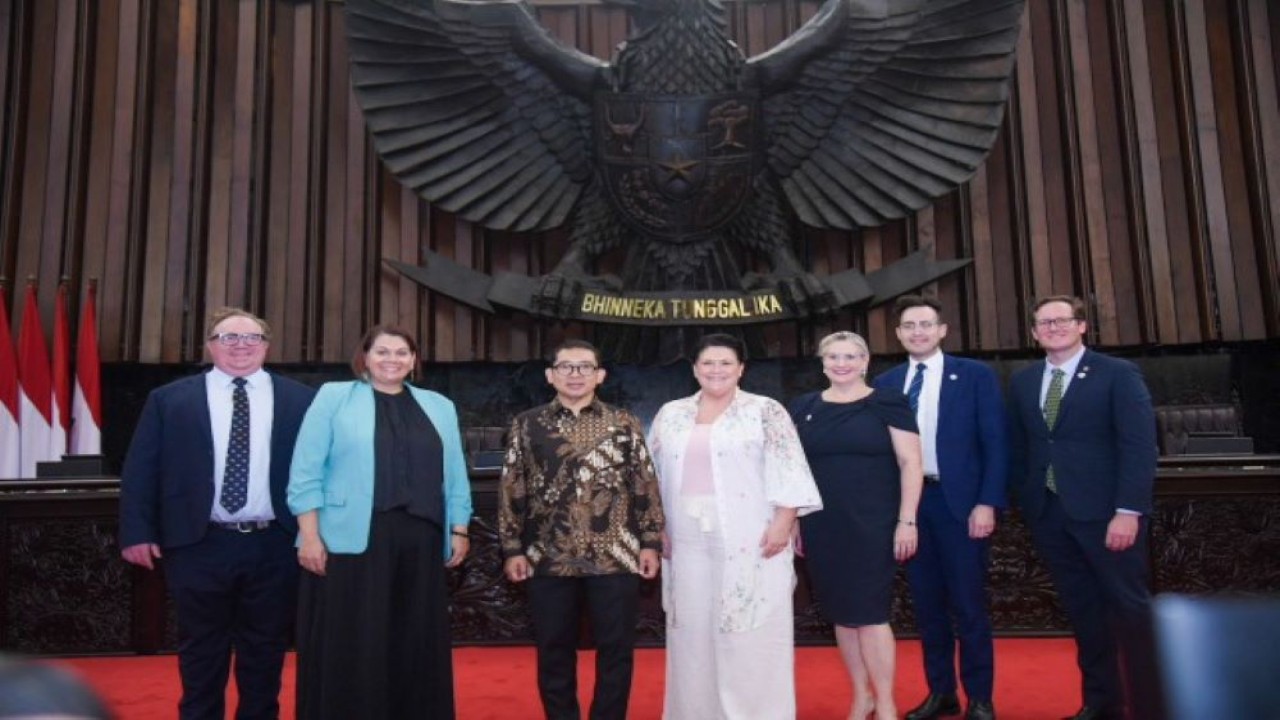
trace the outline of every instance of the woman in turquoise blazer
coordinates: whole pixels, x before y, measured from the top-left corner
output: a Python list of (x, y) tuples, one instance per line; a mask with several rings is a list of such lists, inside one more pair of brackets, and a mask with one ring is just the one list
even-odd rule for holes
[(417, 344), (406, 331), (380, 325), (367, 332), (352, 364), (359, 380), (324, 384), (304, 418), (293, 455), (287, 501), (299, 524), (298, 557), (304, 571), (299, 593), (298, 626), (297, 718), (454, 718), (449, 612), (445, 568), (461, 564), (469, 548), (468, 530), (472, 506), (456, 410), (449, 399), (405, 382), (418, 364)]

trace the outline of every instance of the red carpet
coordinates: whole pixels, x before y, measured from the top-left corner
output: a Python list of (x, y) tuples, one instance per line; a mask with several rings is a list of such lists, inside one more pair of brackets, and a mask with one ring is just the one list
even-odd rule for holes
[[(1069, 715), (1079, 706), (1079, 683), (1071, 640), (1064, 639), (997, 639), (997, 672), (995, 704), (1001, 720), (1041, 720)], [(535, 720), (541, 717), (535, 685), (533, 648), (468, 648), (454, 650), (458, 720)], [(77, 669), (107, 699), (122, 720), (160, 720), (174, 717), (179, 689), (175, 656), (70, 659), (54, 661)], [(796, 660), (799, 714), (800, 720), (843, 720), (849, 708), (850, 689), (835, 648), (800, 648)], [(629, 718), (637, 720), (656, 720), (661, 714), (663, 680), (663, 650), (639, 650)], [(918, 642), (904, 641), (898, 644), (897, 703), (903, 713), (925, 694)], [(286, 668), (282, 719), (293, 719), (293, 655), (289, 657)], [(580, 663), (584, 699), (591, 682), (593, 654), (583, 652)]]

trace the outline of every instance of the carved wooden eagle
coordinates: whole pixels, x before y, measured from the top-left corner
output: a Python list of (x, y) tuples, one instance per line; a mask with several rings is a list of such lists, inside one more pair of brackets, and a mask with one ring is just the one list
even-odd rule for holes
[[(379, 154), (396, 177), (431, 203), (489, 229), (534, 232), (568, 225), (572, 243), (554, 271), (543, 278), (537, 300), (546, 311), (562, 315), (581, 288), (610, 282), (590, 274), (593, 259), (618, 247), (628, 248), (622, 286), (637, 290), (746, 289), (763, 282), (775, 283), (801, 315), (828, 310), (842, 303), (831, 288), (804, 270), (792, 252), (793, 218), (813, 227), (846, 229), (873, 226), (911, 214), (970, 178), (989, 150), (1001, 122), (1024, 0), (828, 0), (800, 30), (768, 52), (748, 59), (729, 38), (721, 0), (628, 0), (634, 30), (608, 64), (564, 45), (548, 34), (524, 0), (346, 0), (353, 82)], [(769, 260), (771, 276), (741, 273), (732, 248), (746, 247)]]

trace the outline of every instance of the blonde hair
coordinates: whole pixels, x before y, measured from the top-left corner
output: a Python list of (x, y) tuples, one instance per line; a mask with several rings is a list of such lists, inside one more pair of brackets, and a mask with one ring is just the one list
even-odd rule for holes
[(837, 342), (851, 342), (860, 348), (863, 353), (870, 357), (870, 353), (869, 348), (864, 338), (856, 333), (849, 331), (839, 331), (831, 334), (824, 337), (819, 341), (817, 351), (817, 356), (821, 358), (829, 346)]

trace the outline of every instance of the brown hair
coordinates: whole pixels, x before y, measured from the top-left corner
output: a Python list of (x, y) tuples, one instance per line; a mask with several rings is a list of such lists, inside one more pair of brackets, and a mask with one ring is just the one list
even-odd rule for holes
[(211, 339), (217, 326), (224, 321), (233, 317), (244, 317), (257, 323), (260, 327), (265, 340), (269, 341), (271, 337), (271, 330), (269, 325), (265, 320), (250, 312), (238, 307), (224, 306), (210, 312), (207, 319), (205, 329), (205, 341)]
[(1087, 320), (1086, 313), (1087, 309), (1083, 300), (1076, 296), (1064, 295), (1054, 295), (1040, 298), (1036, 300), (1031, 309), (1029, 315), (1029, 321), (1033, 326), (1036, 321), (1035, 315), (1042, 307), (1048, 304), (1058, 302), (1065, 303), (1071, 306), (1074, 319), (1085, 321)]
[(415, 358), (415, 366), (409, 375), (411, 379), (416, 376), (417, 362), (420, 358), (417, 342), (409, 332), (397, 326), (388, 324), (378, 324), (369, 329), (363, 337), (351, 361), (351, 367), (355, 375), (360, 378), (365, 378), (367, 371), (367, 367), (365, 363), (365, 355), (369, 352), (377, 338), (385, 335), (399, 338), (405, 341)]
[(921, 295), (903, 295), (896, 300), (893, 309), (894, 317), (900, 322), (903, 314), (908, 310), (919, 307), (926, 307), (931, 309), (937, 314), (939, 324), (946, 322), (944, 321), (941, 304), (936, 300), (932, 298), (927, 298)]

